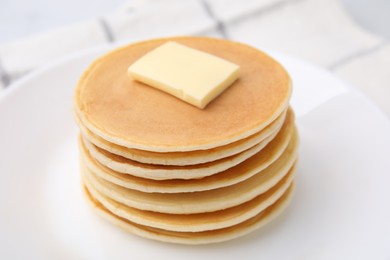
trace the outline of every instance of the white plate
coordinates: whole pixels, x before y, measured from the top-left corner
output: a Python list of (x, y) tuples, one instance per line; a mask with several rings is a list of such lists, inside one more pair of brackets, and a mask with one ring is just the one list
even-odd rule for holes
[(0, 99), (0, 200), (0, 258), (7, 259), (219, 259), (390, 259), (390, 125), (389, 121), (370, 101), (325, 71), (304, 62), (281, 55), (275, 55), (290, 71), (295, 85), (292, 103), (296, 111), (301, 140), (299, 165), (297, 175), (297, 192), (289, 209), (270, 225), (242, 238), (225, 243), (203, 246), (185, 246), (168, 244), (142, 239), (126, 233), (99, 218), (87, 205), (82, 194), (78, 169), (77, 130), (71, 114), (73, 89), (79, 76), (89, 63), (104, 50), (95, 50), (59, 63), (33, 74), (11, 87)]

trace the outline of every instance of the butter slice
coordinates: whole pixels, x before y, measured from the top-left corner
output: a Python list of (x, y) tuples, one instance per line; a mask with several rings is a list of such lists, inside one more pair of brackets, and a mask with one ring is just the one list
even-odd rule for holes
[(185, 46), (175, 42), (168, 42), (151, 51), (139, 59), (128, 68), (128, 72), (134, 79), (161, 90), (200, 108), (204, 108), (207, 104), (219, 95), (237, 79), (239, 74), (239, 66), (216, 56)]

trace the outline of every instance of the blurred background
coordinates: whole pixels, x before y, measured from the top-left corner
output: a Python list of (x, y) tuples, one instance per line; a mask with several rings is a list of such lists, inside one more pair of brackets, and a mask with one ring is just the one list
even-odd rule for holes
[(57, 60), (87, 49), (110, 43), (118, 45), (149, 38), (176, 35), (204, 35), (225, 38), (250, 44), (261, 49), (281, 52), (310, 62), (325, 68), (359, 89), (369, 97), (390, 117), (390, 0), (211, 0), (82, 0), (0, 0), (0, 89), (12, 87), (12, 83), (34, 70)]

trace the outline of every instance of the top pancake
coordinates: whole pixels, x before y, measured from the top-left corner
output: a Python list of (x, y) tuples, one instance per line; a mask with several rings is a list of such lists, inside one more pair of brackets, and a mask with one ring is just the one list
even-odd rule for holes
[[(95, 134), (110, 142), (126, 147), (159, 152), (182, 151), (189, 151), (214, 148), (223, 145), (242, 139), (263, 129), (274, 120), (286, 109), (291, 93), (291, 84), (289, 76), (280, 64), (262, 52), (251, 47), (226, 40), (198, 37), (178, 37), (153, 40), (130, 45), (113, 51), (95, 61), (87, 70), (81, 78), (75, 92), (75, 110), (82, 124)], [(215, 99), (204, 109), (197, 108), (161, 91), (133, 80), (127, 73), (127, 69), (130, 65), (149, 51), (167, 41), (175, 41), (193, 48), (213, 54), (237, 64), (241, 67), (240, 77), (236, 82)]]

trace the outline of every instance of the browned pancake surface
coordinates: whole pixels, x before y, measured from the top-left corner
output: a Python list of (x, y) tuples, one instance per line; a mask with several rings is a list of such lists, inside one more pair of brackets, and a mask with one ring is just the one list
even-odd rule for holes
[[(181, 151), (211, 148), (232, 142), (241, 139), (262, 129), (275, 119), (287, 107), (291, 91), (290, 78), (280, 64), (262, 52), (248, 46), (224, 40), (198, 37), (182, 37), (161, 39), (138, 43), (121, 48), (110, 53), (95, 61), (85, 73), (81, 79), (75, 93), (75, 104), (76, 112), (82, 121), (91, 131), (109, 141), (123, 146), (153, 151)], [(241, 73), (237, 81), (204, 109), (199, 109), (163, 92), (133, 80), (126, 72), (130, 65), (149, 51), (169, 40), (177, 42), (215, 55), (240, 65)]]

